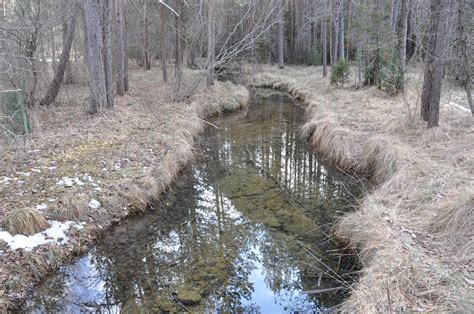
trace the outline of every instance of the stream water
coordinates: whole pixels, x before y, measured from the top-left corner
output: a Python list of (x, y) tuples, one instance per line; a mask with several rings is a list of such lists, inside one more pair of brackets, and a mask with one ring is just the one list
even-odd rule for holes
[[(262, 90), (254, 93), (252, 104), (246, 111), (217, 117), (211, 121), (217, 128), (210, 126), (197, 142), (197, 160), (184, 170), (170, 191), (144, 215), (126, 221), (114, 227), (88, 254), (56, 272), (37, 288), (26, 305), (26, 310), (32, 312), (136, 312), (279, 313), (283, 312), (302, 313), (324, 311), (340, 303), (345, 295), (347, 285), (355, 275), (354, 261), (336, 246), (328, 235), (335, 218), (352, 207), (361, 191), (359, 183), (322, 162), (311, 152), (306, 142), (299, 137), (298, 128), (304, 120), (304, 108), (297, 102), (283, 94)], [(304, 293), (316, 289), (330, 290), (322, 293)]]

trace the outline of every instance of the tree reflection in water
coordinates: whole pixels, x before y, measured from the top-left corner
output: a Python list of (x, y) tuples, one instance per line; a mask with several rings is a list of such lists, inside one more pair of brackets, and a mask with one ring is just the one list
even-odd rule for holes
[(211, 312), (312, 312), (338, 305), (343, 296), (339, 291), (317, 295), (305, 295), (300, 292), (307, 290), (340, 286), (339, 278), (349, 281), (353, 263), (334, 251), (335, 247), (328, 235), (329, 225), (338, 213), (346, 211), (360, 193), (359, 183), (327, 166), (310, 152), (305, 142), (298, 135), (298, 127), (302, 122), (304, 109), (281, 93), (268, 97), (258, 97), (246, 112), (216, 118), (213, 122), (218, 128), (209, 128), (198, 142), (198, 157), (195, 163), (186, 169), (161, 203), (144, 215), (119, 224), (86, 256), (60, 270), (36, 290), (26, 307), (32, 311), (65, 311), (72, 312), (98, 310), (103, 312), (184, 311)]

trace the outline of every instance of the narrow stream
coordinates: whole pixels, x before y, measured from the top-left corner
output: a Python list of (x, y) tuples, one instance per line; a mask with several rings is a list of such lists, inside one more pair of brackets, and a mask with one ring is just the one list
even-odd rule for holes
[[(218, 128), (210, 127), (199, 139), (197, 160), (184, 171), (168, 194), (146, 214), (126, 221), (117, 226), (86, 255), (52, 275), (38, 287), (26, 305), (26, 310), (32, 312), (165, 312), (249, 313), (316, 312), (329, 309), (342, 301), (347, 290), (330, 288), (346, 287), (355, 275), (354, 261), (337, 248), (328, 235), (335, 218), (353, 207), (362, 190), (358, 182), (318, 160), (298, 134), (298, 128), (304, 120), (304, 107), (284, 94), (261, 90), (254, 94), (252, 104), (247, 111), (218, 117), (211, 121)], [(323, 293), (302, 293), (314, 289), (329, 289)]]

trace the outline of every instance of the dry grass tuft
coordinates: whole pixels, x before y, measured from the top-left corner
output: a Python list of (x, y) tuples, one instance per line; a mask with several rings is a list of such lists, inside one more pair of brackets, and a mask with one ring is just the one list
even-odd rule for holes
[(374, 136), (366, 141), (364, 144), (364, 151), (362, 159), (361, 169), (364, 169), (366, 172), (371, 173), (371, 177), (375, 180), (376, 183), (384, 183), (394, 176), (397, 171), (401, 169), (404, 163), (411, 158), (411, 153), (395, 139), (382, 136)]
[(28, 235), (32, 235), (42, 231), (48, 228), (49, 224), (45, 217), (43, 213), (35, 209), (27, 208), (19, 208), (11, 210), (7, 213), (3, 222), (3, 228), (7, 231), (13, 235), (18, 234)]
[(302, 126), (302, 135), (308, 138), (313, 147), (327, 159), (332, 161), (344, 170), (357, 170), (360, 163), (359, 159), (360, 153), (357, 145), (353, 145), (360, 140), (357, 133), (345, 128), (340, 127), (334, 119), (329, 117), (321, 118), (318, 116)]
[[(452, 254), (456, 254), (459, 258), (463, 257), (467, 262), (474, 257), (473, 255), (474, 249), (474, 239), (473, 241), (474, 232), (473, 228), (474, 224), (474, 188), (462, 190), (452, 202), (446, 201), (440, 204), (439, 209), (440, 214), (435, 216), (428, 224), (427, 229), (432, 233), (437, 235), (443, 241), (447, 242), (446, 247), (454, 248)], [(465, 241), (470, 238), (472, 241)]]

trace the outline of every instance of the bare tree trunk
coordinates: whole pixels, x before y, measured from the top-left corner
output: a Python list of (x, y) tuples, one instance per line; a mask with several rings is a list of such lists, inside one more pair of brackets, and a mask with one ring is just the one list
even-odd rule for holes
[(405, 80), (406, 64), (407, 32), (407, 28), (408, 8), (409, 0), (401, 0), (400, 17), (398, 24), (399, 24), (397, 29), (399, 60), (399, 71), (402, 75), (403, 83), (402, 89), (405, 90)]
[[(393, 32), (393, 33), (397, 33), (397, 28), (399, 9), (399, 0), (392, 0), (391, 19), (391, 28)], [(406, 2), (406, 0), (401, 0), (402, 1), (402, 8), (403, 6), (403, 2)]]
[(327, 5), (326, 1), (322, 1), (324, 2), (323, 17), (322, 28), (321, 32), (322, 38), (322, 55), (323, 61), (322, 59), (323, 69), (323, 77), (327, 77), (327, 15), (326, 17), (327, 11)]
[(462, 83), (466, 92), (467, 97), (470, 108), (472, 115), (474, 115), (474, 107), (471, 90), (472, 86), (471, 85), (472, 78), (470, 73), (471, 65), (469, 58), (468, 45), (468, 39), (467, 35), (465, 31), (465, 26), (466, 22), (464, 19), (464, 15), (466, 11), (465, 0), (458, 0), (458, 29), (459, 45), (462, 62)]
[(214, 16), (213, 15), (213, 10), (214, 0), (208, 0), (208, 10), (207, 33), (208, 37), (207, 50), (207, 61), (208, 67), (207, 72), (207, 86), (212, 86), (214, 83), (214, 70), (215, 54), (214, 39), (215, 33), (214, 35), (213, 20)]
[(183, 4), (181, 0), (177, 0), (177, 10), (179, 14), (179, 16), (175, 16), (175, 77), (177, 77), (182, 71), (183, 54), (182, 47), (182, 39), (181, 41), (182, 33), (182, 25), (181, 16), (183, 9)]
[(144, 68), (145, 70), (149, 70), (151, 69), (151, 65), (149, 53), (149, 42), (148, 44), (149, 39), (148, 20), (148, 13), (147, 0), (144, 0), (143, 14), (144, 16), (144, 49), (143, 53), (144, 57)]
[[(64, 82), (64, 84), (70, 84), (74, 83), (74, 79), (72, 67), (71, 58), (71, 54), (69, 54), (69, 57), (66, 63)], [(64, 43), (68, 40), (67, 36), (68, 32), (68, 24), (65, 20), (62, 24), (62, 31), (63, 51), (64, 49)], [(74, 40), (70, 43), (72, 47), (72, 44)]]
[(160, 35), (161, 57), (161, 61), (162, 69), (163, 81), (166, 82), (168, 81), (167, 64), (167, 57), (166, 36), (166, 21), (165, 19), (166, 15), (166, 11), (164, 7), (160, 5)]
[(114, 108), (114, 96), (115, 96), (113, 83), (112, 62), (112, 0), (101, 0), (102, 4), (102, 23), (103, 45), (104, 66), (105, 80), (107, 95), (107, 108)]
[(278, 47), (279, 65), (279, 69), (283, 69), (285, 65), (284, 62), (284, 16), (283, 18), (284, 5), (283, 0), (279, 1), (278, 32)]
[(103, 50), (103, 36), (100, 21), (99, 8), (97, 0), (84, 0), (83, 2), (84, 8), (86, 33), (87, 39), (88, 62), (90, 78), (90, 113), (96, 113), (107, 106), (107, 93), (105, 80), (104, 59), (102, 54)]
[(183, 24), (182, 18), (183, 10), (183, 2), (180, 0), (176, 0), (177, 8), (178, 15), (175, 16), (175, 66), (173, 87), (174, 89), (174, 97), (175, 101), (179, 101), (181, 97), (179, 95), (183, 73), (182, 65), (183, 63), (183, 49), (182, 44), (183, 30), (182, 32)]
[(339, 3), (343, 0), (336, 0), (336, 9), (333, 15), (333, 49), (331, 58), (332, 60), (332, 64), (335, 65), (337, 61), (338, 50), (339, 36), (339, 28), (340, 24), (339, 19), (339, 11), (338, 13)]
[(55, 100), (59, 92), (61, 85), (69, 59), (71, 49), (74, 35), (76, 21), (75, 18), (75, 14), (78, 10), (75, 10), (74, 15), (73, 13), (66, 24), (65, 30), (63, 38), (63, 47), (59, 63), (56, 69), (54, 77), (52, 81), (44, 98), (40, 102), (41, 105), (48, 105), (52, 104)]
[(117, 59), (116, 62), (117, 75), (116, 84), (116, 90), (118, 95), (123, 96), (125, 93), (124, 81), (125, 61), (124, 29), (124, 5), (123, 0), (115, 0), (115, 8), (116, 20), (115, 18), (116, 26), (116, 44), (115, 46)]
[(346, 53), (346, 57), (349, 61), (350, 57), (350, 52), (352, 36), (352, 19), (353, 9), (353, 5), (352, 1), (349, 1), (348, 21), (347, 34), (347, 40), (346, 38), (347, 43)]
[(338, 41), (339, 50), (338, 55), (339, 55), (339, 59), (343, 59), (345, 58), (344, 54), (345, 50), (344, 35), (344, 2), (343, 0), (339, 0), (339, 5), (337, 14), (338, 16), (339, 31), (338, 38), (339, 43)]
[(421, 115), (424, 121), (428, 121), (428, 128), (437, 127), (439, 120), (439, 107), (443, 72), (445, 43), (446, 35), (446, 21), (448, 4), (449, 0), (431, 0), (431, 6), (429, 36), (426, 58), (425, 59), (425, 70), (423, 88), (421, 98)]
[(128, 43), (127, 22), (127, 17), (124, 9), (123, 11), (123, 24), (124, 52), (124, 76), (123, 81), (124, 79), (124, 89), (126, 93), (129, 89), (129, 68), (128, 47)]
[(52, 66), (54, 71), (56, 71), (57, 67), (56, 47), (55, 41), (55, 38), (54, 27), (51, 32), (51, 40), (52, 58)]

